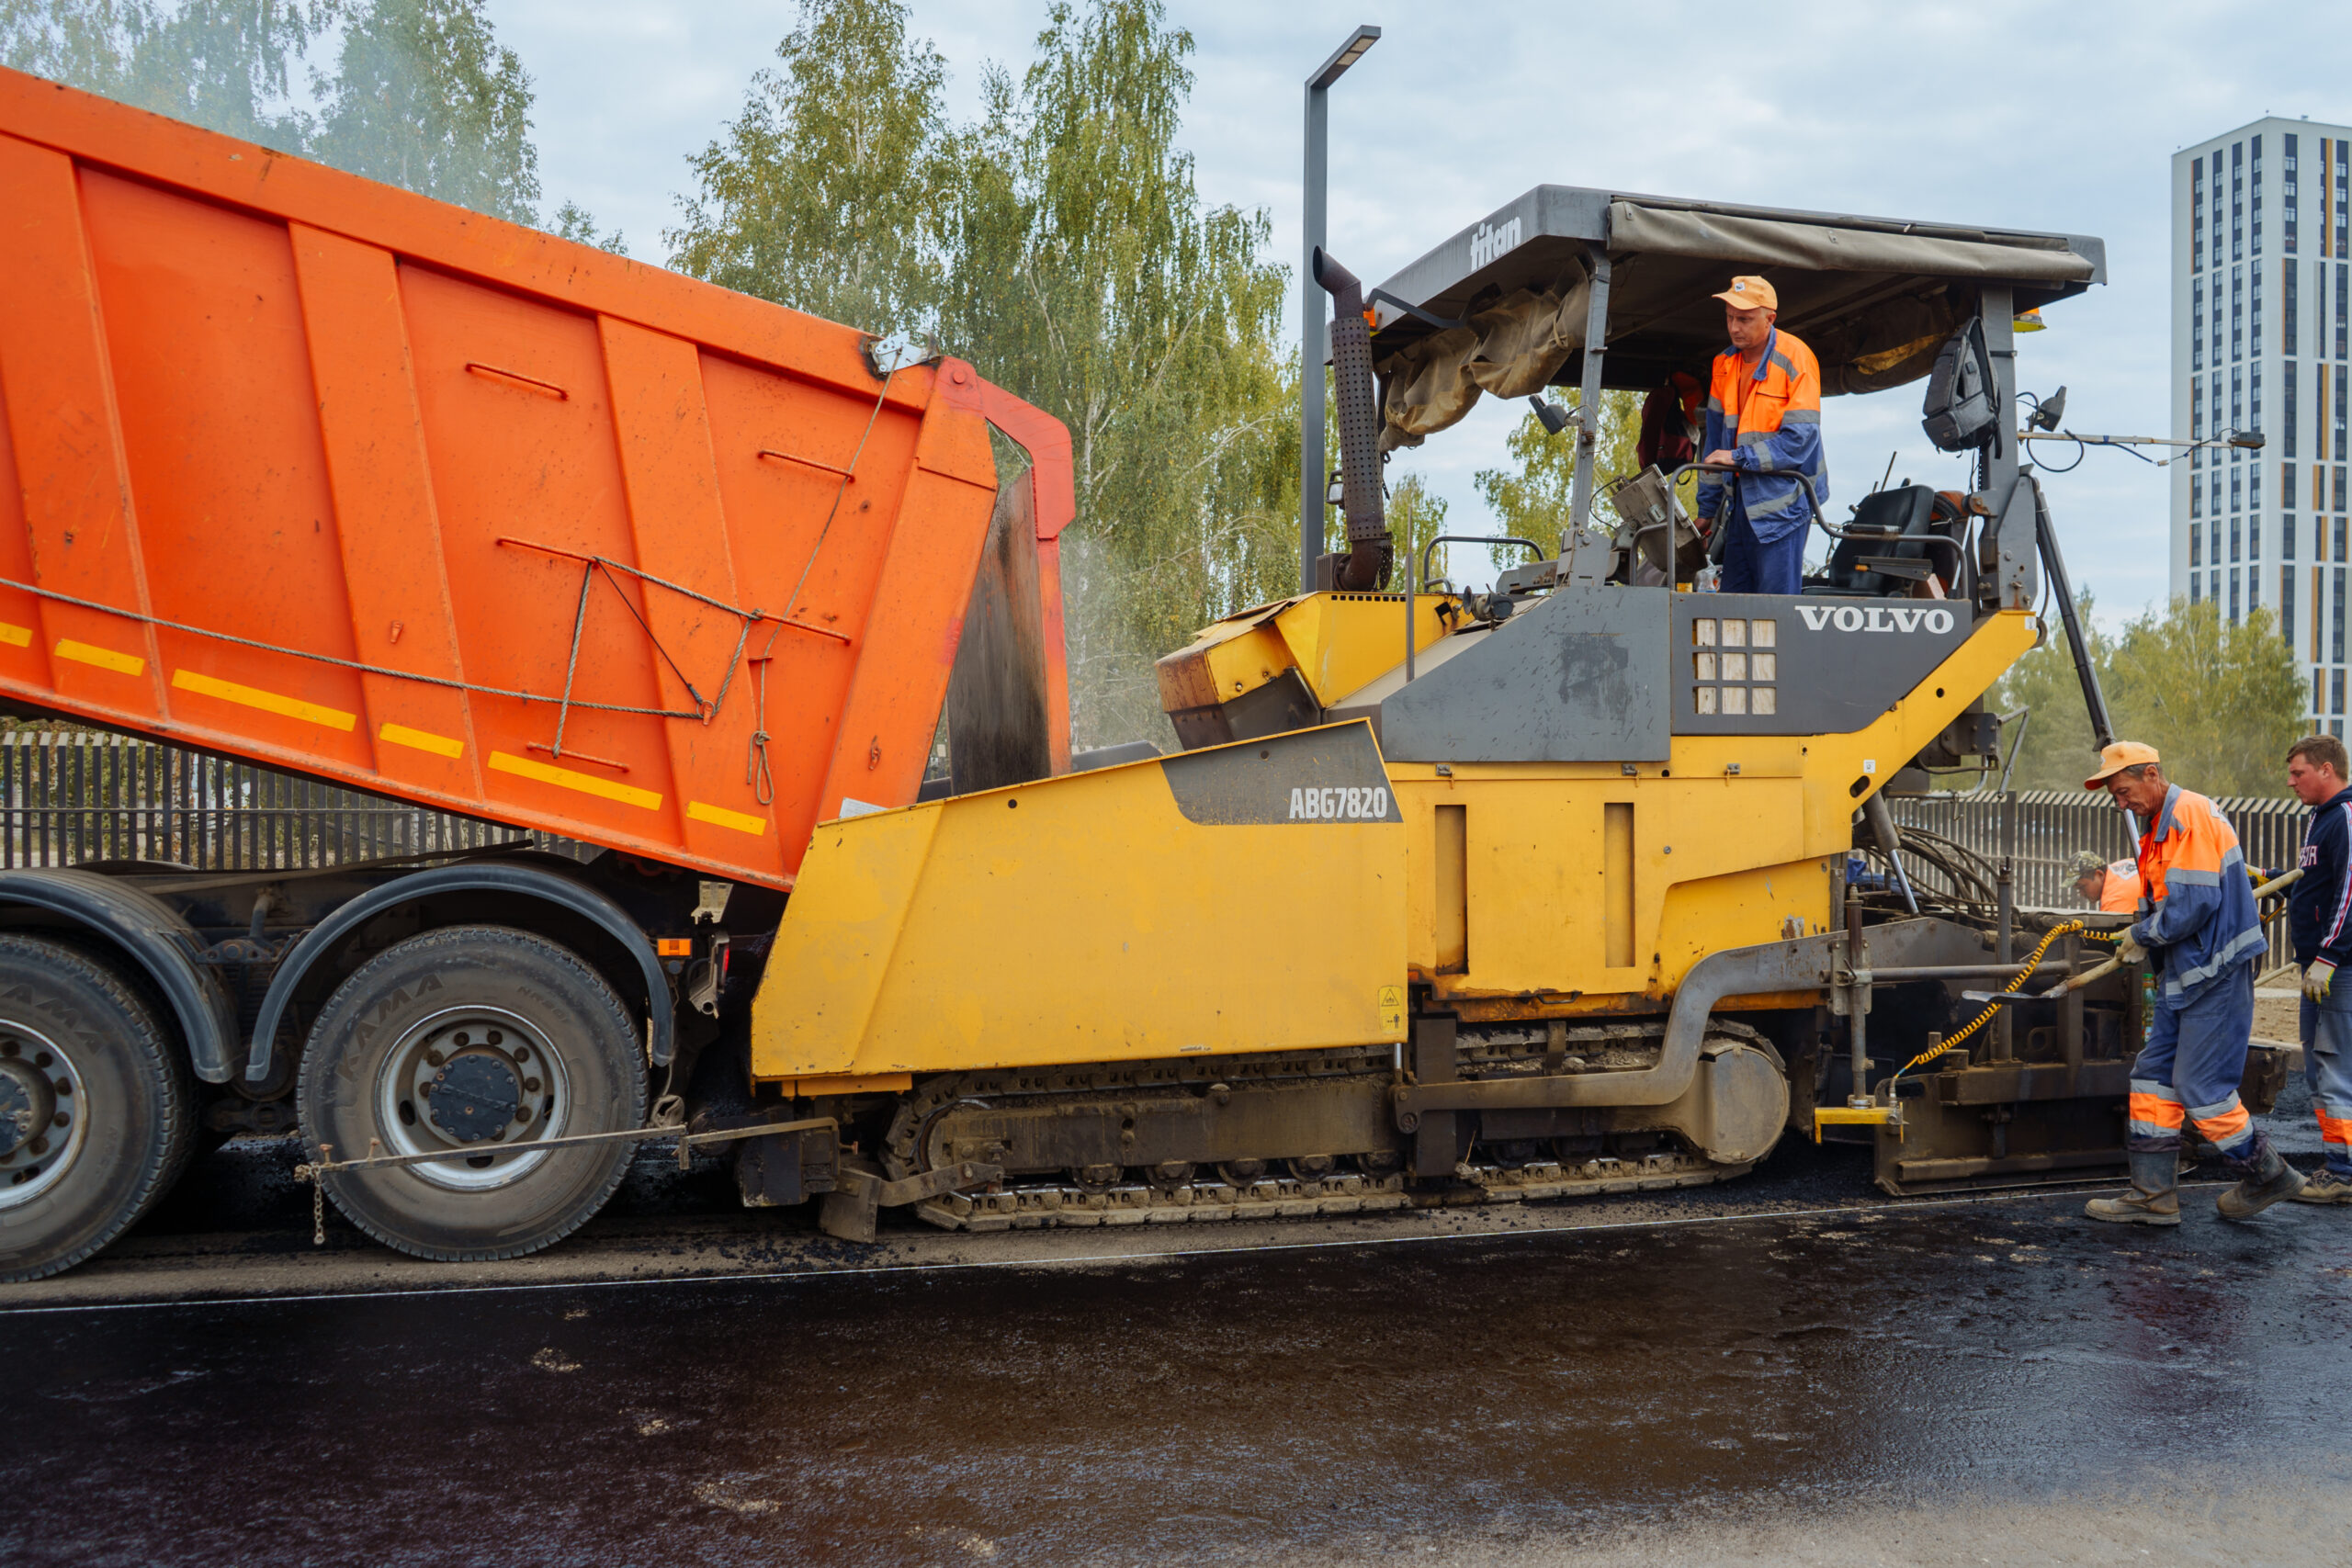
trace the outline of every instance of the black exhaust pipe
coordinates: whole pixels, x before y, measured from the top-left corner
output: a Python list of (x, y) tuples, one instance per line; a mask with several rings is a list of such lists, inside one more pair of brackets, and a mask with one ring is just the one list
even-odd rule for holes
[[(1378, 443), (1380, 425), (1362, 282), (1318, 246), (1312, 254), (1314, 280), (1333, 298), (1330, 336), (1341, 457), (1342, 507), (1350, 549), (1335, 573), (1323, 572), (1337, 589), (1361, 592), (1386, 587), (1391, 572), (1393, 542), (1385, 519)], [(1302, 367), (1312, 376), (1318, 367)]]

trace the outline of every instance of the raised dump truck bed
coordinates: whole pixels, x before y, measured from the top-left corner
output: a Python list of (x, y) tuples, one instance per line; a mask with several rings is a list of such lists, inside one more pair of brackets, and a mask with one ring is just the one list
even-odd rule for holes
[(852, 801), (903, 805), (920, 789), (998, 491), (987, 423), (1029, 447), (1035, 492), (1007, 499), (1026, 523), (1034, 685), (1056, 772), (1068, 765), (1055, 540), (1070, 514), (1067, 434), (955, 360), (877, 371), (865, 333), (17, 73), (0, 73), (0, 702), (162, 737), (741, 880), (789, 886), (812, 825)]

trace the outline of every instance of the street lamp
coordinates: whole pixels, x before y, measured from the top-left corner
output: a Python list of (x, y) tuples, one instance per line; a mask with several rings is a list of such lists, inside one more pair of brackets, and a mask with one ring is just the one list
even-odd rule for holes
[(1311, 592), (1324, 534), (1326, 471), (1326, 413), (1321, 368), (1329, 352), (1325, 301), (1312, 282), (1314, 254), (1326, 240), (1328, 90), (1382, 35), (1378, 26), (1359, 26), (1350, 38), (1306, 80), (1305, 102), (1304, 231), (1299, 287), (1302, 319), (1301, 355), (1302, 429), (1300, 523), (1301, 592)]

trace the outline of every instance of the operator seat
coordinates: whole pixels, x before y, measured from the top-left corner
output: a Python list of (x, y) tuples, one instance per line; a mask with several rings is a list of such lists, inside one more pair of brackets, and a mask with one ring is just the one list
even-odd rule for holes
[(1855, 505), (1847, 537), (1838, 541), (1821, 574), (1804, 581), (1800, 591), (1805, 596), (1892, 596), (1908, 593), (1918, 578), (1867, 568), (1863, 563), (1867, 557), (1924, 563), (1942, 574), (1950, 570), (1949, 550), (1931, 558), (1925, 537), (1939, 533), (1936, 492), (1927, 485), (1909, 485), (1874, 491)]

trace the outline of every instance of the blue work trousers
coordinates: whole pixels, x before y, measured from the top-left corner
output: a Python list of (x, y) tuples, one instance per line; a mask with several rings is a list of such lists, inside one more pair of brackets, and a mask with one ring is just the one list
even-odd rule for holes
[(2301, 1040), (2304, 1054), (2304, 1070), (2323, 1140), (2327, 1168), (2340, 1179), (2352, 1181), (2352, 984), (2332, 987), (2326, 1001), (2315, 1003), (2306, 997), (2301, 1003)]
[(2253, 1022), (2254, 964), (2246, 962), (2214, 978), (2186, 1004), (2165, 998), (2159, 985), (2146, 1039), (2131, 1070), (2128, 1147), (2136, 1150), (2178, 1149), (2185, 1119), (2233, 1166), (2249, 1167), (2259, 1161), (2268, 1144), (2243, 1105), (2237, 1090), (2245, 1074)]
[(1770, 543), (1759, 543), (1737, 497), (1735, 485), (1724, 526), (1727, 528), (1719, 590), (1728, 592), (1797, 594), (1801, 589), (1804, 550), (1810, 529), (1802, 526)]

